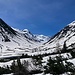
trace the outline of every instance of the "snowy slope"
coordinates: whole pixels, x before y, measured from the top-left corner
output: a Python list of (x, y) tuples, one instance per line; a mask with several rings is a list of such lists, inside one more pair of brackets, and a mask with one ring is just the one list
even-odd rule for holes
[(36, 34), (32, 34), (28, 29), (21, 30), (13, 28), (14, 30), (20, 33), (25, 35), (26, 37), (30, 39), (38, 42), (43, 43), (47, 42), (50, 38), (50, 37), (43, 35)]
[(16, 55), (20, 55), (24, 53), (25, 53), (25, 54), (30, 52), (31, 53), (33, 49), (39, 46), (43, 43), (47, 41), (49, 38), (49, 37), (42, 35), (37, 35), (37, 36), (32, 34), (29, 30), (26, 29), (22, 30), (16, 29), (12, 27), (11, 27), (5, 23), (1, 18), (0, 20), (0, 56), (5, 56)]
[(36, 40), (32, 37), (34, 37), (30, 32), (25, 30), (23, 31), (21, 31), (17, 29), (12, 28), (8, 25), (1, 19), (0, 20), (0, 55), (4, 55), (3, 56), (14, 54), (12, 53), (17, 54), (15, 53), (19, 54), (21, 52), (18, 53), (19, 50), (24, 52), (27, 48), (28, 51), (31, 49), (35, 47), (40, 45), (40, 43)]
[(50, 38), (50, 37), (43, 35), (35, 35), (35, 38), (39, 41), (43, 43), (47, 42)]
[(65, 27), (59, 32), (53, 36), (50, 40), (43, 45), (44, 48), (51, 48), (56, 47), (57, 44), (60, 43), (58, 44), (62, 47), (65, 41), (68, 48), (73, 48), (75, 45), (75, 21), (73, 21), (73, 22), (69, 24)]

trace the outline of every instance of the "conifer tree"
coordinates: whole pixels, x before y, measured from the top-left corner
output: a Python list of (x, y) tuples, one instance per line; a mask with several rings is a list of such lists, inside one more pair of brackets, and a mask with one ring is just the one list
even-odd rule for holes
[(65, 72), (65, 67), (62, 61), (61, 60), (60, 62), (61, 58), (57, 56), (56, 59), (57, 60), (54, 60), (50, 57), (48, 61), (47, 66), (43, 67), (45, 68), (45, 73), (46, 73), (55, 74), (53, 75), (61, 74)]
[(66, 52), (67, 48), (66, 44), (66, 40), (63, 45), (63, 52)]
[[(17, 62), (13, 61), (11, 68), (14, 74), (15, 75), (29, 75), (29, 72), (26, 67), (21, 64), (20, 59), (19, 57), (17, 60)], [(17, 63), (17, 64), (16, 65), (16, 63)]]

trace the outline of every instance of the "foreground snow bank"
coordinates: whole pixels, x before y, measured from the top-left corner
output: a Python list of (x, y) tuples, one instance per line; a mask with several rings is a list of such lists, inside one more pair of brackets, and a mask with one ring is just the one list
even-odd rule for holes
[(13, 73), (9, 74), (1, 74), (4, 75), (13, 75)]

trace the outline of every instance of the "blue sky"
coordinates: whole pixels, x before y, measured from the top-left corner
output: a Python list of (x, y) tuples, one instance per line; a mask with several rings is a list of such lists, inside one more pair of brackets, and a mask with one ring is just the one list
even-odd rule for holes
[(25, 29), (29, 29), (32, 33), (37, 34), (42, 34), (50, 36), (54, 35), (56, 33), (64, 27), (71, 22), (75, 20), (75, 0), (0, 0), (0, 16), (7, 24), (11, 26), (22, 30)]

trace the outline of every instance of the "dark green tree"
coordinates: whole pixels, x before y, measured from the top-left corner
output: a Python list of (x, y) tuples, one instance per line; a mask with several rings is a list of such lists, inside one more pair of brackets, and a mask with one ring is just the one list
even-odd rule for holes
[(63, 45), (63, 47), (62, 52), (66, 52), (67, 51), (66, 40)]
[(57, 56), (56, 59), (57, 60), (54, 60), (50, 57), (48, 61), (47, 66), (43, 67), (45, 68), (45, 73), (50, 73), (55, 75), (64, 73), (65, 71), (65, 67), (62, 61), (61, 62), (61, 58)]
[(13, 61), (11, 68), (14, 74), (15, 75), (29, 75), (29, 72), (26, 67), (22, 64), (21, 63), (19, 58), (18, 57), (17, 62)]
[(75, 51), (73, 50), (70, 51), (70, 52), (72, 56), (72, 58), (75, 58)]
[(32, 59), (35, 66), (36, 65), (37, 66), (38, 64), (40, 68), (42, 65), (42, 56), (40, 55), (36, 56), (35, 55)]
[(65, 61), (66, 65), (65, 66), (67, 72), (71, 72), (74, 73), (75, 71), (75, 67), (73, 63), (71, 62), (69, 62)]

